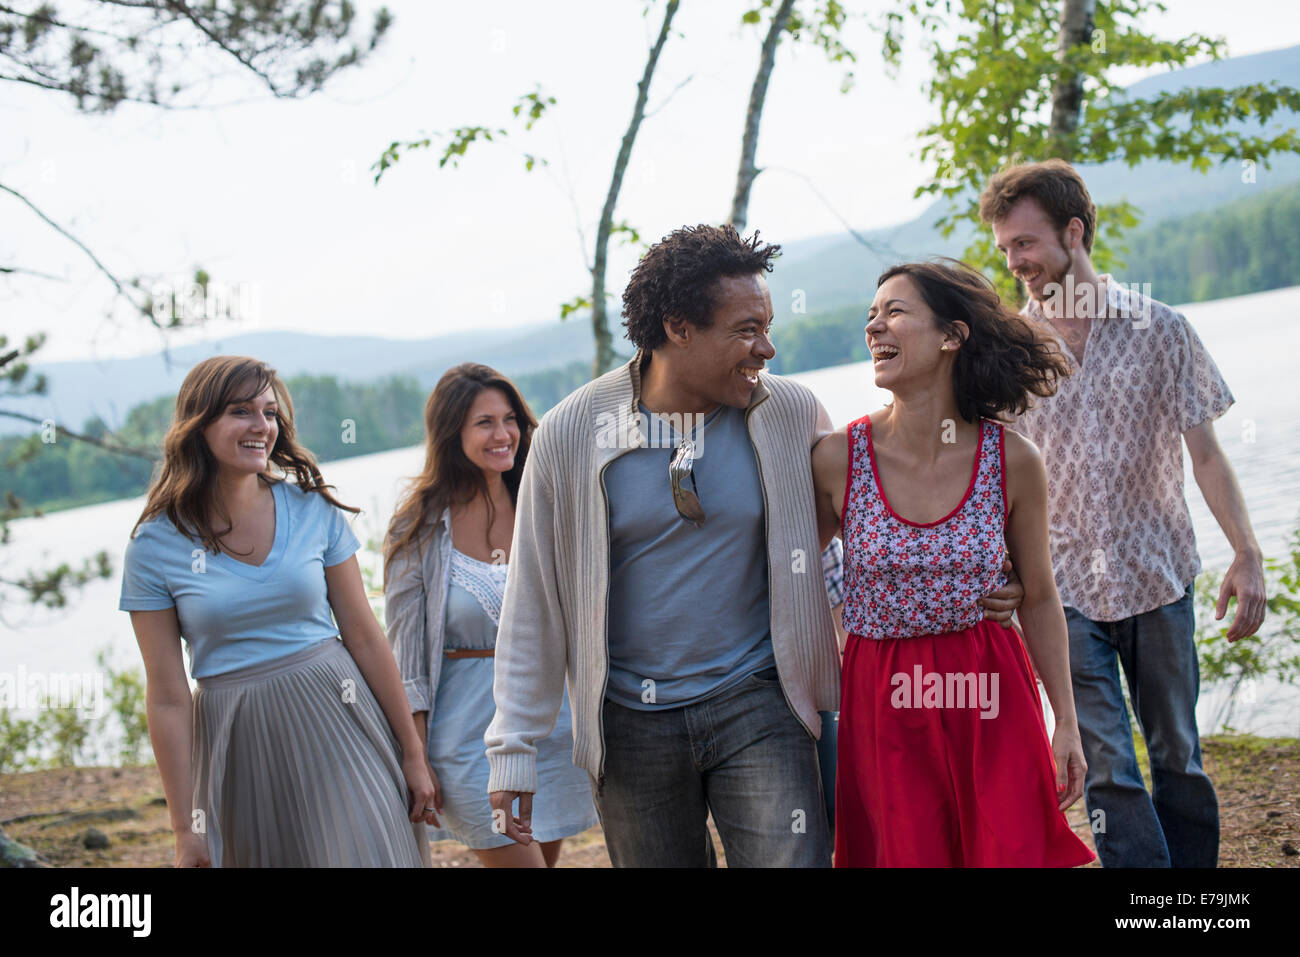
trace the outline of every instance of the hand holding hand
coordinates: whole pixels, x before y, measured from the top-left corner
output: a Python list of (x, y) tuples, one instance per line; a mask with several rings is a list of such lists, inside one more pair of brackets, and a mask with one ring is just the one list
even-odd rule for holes
[(402, 767), (407, 786), (410, 804), (409, 811), (409, 820), (413, 822), (423, 821), (427, 824), (439, 825), (435, 811), (441, 811), (441, 794), (431, 767), (423, 754), (413, 754), (403, 758)]
[[(501, 791), (490, 792), (490, 803), (493, 809), (493, 830), (502, 833), (519, 843), (525, 845), (532, 843), (531, 816), (533, 797), (533, 792)], [(512, 815), (513, 804), (517, 797), (519, 804), (519, 816)]]

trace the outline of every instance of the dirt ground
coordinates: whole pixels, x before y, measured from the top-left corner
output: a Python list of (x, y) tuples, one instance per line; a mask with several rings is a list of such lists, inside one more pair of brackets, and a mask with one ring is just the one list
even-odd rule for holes
[[(73, 768), (0, 775), (0, 826), (8, 837), (35, 850), (49, 865), (64, 867), (169, 867), (174, 848), (156, 766), (121, 768)], [(1204, 764), (1218, 791), (1222, 826), (1220, 865), (1224, 867), (1300, 867), (1300, 740), (1223, 736), (1203, 740)], [(610, 867), (599, 826), (566, 841), (559, 867)], [(453, 841), (432, 844), (435, 867), (480, 867), (475, 855)], [(1070, 822), (1082, 839), (1092, 843), (1086, 815), (1081, 802), (1067, 814)], [(83, 840), (91, 827), (109, 838), (105, 849), (86, 849)], [(724, 859), (715, 834), (720, 863)]]

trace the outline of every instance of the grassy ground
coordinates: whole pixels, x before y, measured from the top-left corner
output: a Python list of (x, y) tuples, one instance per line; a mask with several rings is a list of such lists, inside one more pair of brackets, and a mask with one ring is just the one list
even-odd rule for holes
[[(51, 865), (70, 867), (149, 867), (170, 865), (174, 849), (161, 787), (155, 766), (120, 768), (73, 768), (0, 775), (0, 826), (9, 837), (34, 849)], [(1226, 867), (1300, 867), (1300, 740), (1233, 735), (1203, 739), (1204, 763), (1218, 791), (1222, 826), (1220, 865)], [(566, 841), (561, 867), (609, 867), (599, 826)], [(433, 844), (434, 865), (442, 867), (478, 867), (477, 858), (454, 841)], [(1068, 815), (1071, 824), (1085, 841), (1092, 841), (1082, 801)], [(87, 850), (83, 840), (91, 827), (108, 837), (108, 847)], [(1149, 783), (1145, 751), (1138, 737), (1139, 756)]]

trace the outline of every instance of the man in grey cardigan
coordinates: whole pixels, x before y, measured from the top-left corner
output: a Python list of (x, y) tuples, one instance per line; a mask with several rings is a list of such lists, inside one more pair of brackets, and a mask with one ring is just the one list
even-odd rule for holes
[(575, 762), (589, 773), (611, 860), (615, 866), (712, 866), (716, 860), (705, 820), (711, 811), (730, 866), (830, 866), (831, 847), (816, 752), (822, 712), (839, 708), (839, 654), (822, 574), (810, 461), (811, 448), (832, 424), (808, 388), (762, 371), (775, 352), (769, 333), (773, 312), (765, 279), (780, 247), (740, 238), (732, 227), (701, 226), (675, 231), (644, 255), (622, 296), (628, 337), (639, 349), (632, 361), (574, 392), (546, 415), (535, 433), (518, 498), (514, 544), (498, 636), (494, 692), (498, 710), (484, 738), (491, 770), (489, 788), (498, 829), (527, 844), (536, 789), (535, 743), (553, 728), (567, 677), (572, 701)]

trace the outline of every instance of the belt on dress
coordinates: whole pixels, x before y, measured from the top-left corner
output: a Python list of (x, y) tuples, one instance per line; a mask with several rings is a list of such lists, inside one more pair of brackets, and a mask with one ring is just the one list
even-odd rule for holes
[(457, 659), (475, 657), (493, 657), (495, 653), (495, 649), (445, 649), (445, 656), (450, 659)]

